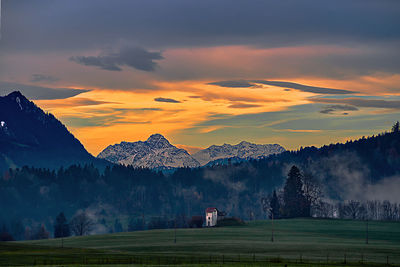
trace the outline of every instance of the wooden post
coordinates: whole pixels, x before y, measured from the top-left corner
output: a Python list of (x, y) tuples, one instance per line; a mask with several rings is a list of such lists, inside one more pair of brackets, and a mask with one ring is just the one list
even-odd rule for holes
[(175, 217), (174, 228), (174, 243), (176, 244), (177, 241), (176, 236), (176, 219)]
[(271, 242), (274, 242), (274, 223), (273, 225), (274, 220), (274, 216), (272, 212), (271, 213), (272, 224), (271, 233)]

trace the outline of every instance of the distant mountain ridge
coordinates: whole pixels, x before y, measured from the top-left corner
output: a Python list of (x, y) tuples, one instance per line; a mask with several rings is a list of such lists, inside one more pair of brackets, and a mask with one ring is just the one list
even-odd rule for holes
[(268, 156), (272, 154), (278, 154), (286, 151), (281, 145), (277, 144), (267, 144), (263, 145), (259, 144), (255, 144), (244, 141), (236, 145), (225, 144), (221, 146), (213, 145), (203, 150), (197, 152), (192, 155), (201, 165), (205, 165), (211, 162), (221, 159), (233, 158), (244, 159), (255, 159)]
[(170, 144), (166, 138), (160, 134), (152, 134), (146, 141), (130, 142), (121, 142), (120, 144), (110, 145), (100, 153), (97, 157), (115, 163), (126, 165), (131, 165), (135, 167), (144, 167), (153, 169), (158, 168), (171, 168), (188, 167), (193, 168), (201, 166), (186, 150), (178, 148)]
[[(244, 141), (236, 145), (225, 144), (221, 146), (214, 145), (200, 151), (191, 155), (185, 149), (180, 149), (169, 143), (167, 139), (160, 134), (152, 134), (146, 141), (128, 142), (121, 142), (120, 144), (110, 145), (100, 153), (97, 157), (114, 163), (126, 165), (131, 165), (135, 167), (158, 168), (171, 168), (188, 167), (193, 168), (203, 166), (211, 162), (235, 157), (237, 161), (248, 159), (255, 159), (286, 151), (283, 147), (277, 144), (273, 144), (261, 145), (249, 143)], [(220, 161), (222, 165), (224, 161)]]
[(20, 92), (16, 91), (0, 98), (0, 170), (24, 166), (24, 165), (49, 168), (56, 168), (77, 163), (98, 163), (99, 161), (86, 151), (83, 145), (69, 132), (65, 126), (50, 113), (46, 113), (23, 95)]

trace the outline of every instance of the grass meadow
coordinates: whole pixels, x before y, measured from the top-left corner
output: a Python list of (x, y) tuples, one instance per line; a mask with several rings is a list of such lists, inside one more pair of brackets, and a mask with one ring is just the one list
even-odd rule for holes
[(274, 242), (271, 242), (272, 225), (270, 221), (260, 221), (248, 222), (245, 226), (195, 229), (176, 229), (176, 242), (174, 229), (144, 231), (75, 237), (34, 241), (0, 243), (0, 265), (27, 265), (32, 266), (47, 265), (62, 266), (66, 265), (77, 266), (93, 265), (97, 266), (140, 265), (152, 265), (156, 266), (169, 265), (194, 266), (286, 266), (358, 266), (381, 266), (385, 265), (400, 266), (400, 222), (369, 222), (368, 229), (368, 244), (366, 244), (366, 222), (345, 220), (303, 219), (274, 220)]

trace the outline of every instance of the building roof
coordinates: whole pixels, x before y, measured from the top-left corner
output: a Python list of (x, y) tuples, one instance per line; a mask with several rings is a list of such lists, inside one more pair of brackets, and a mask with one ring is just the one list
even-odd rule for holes
[(206, 209), (206, 213), (210, 213), (216, 211), (218, 211), (217, 208), (213, 207), (210, 207)]

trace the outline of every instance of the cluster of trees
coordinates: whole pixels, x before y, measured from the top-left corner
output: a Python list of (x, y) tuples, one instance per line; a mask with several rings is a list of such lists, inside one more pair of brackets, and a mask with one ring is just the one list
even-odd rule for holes
[(292, 166), (288, 174), (288, 177), (282, 190), (278, 191), (278, 194), (275, 189), (271, 195), (261, 200), (264, 211), (268, 212), (269, 218), (273, 219), (303, 217), (334, 218), (362, 220), (375, 220), (396, 221), (400, 220), (400, 204), (387, 201), (366, 201), (364, 202), (355, 200), (343, 201), (335, 201), (335, 203), (331, 203), (323, 200), (323, 196), (321, 186), (310, 174), (303, 174), (297, 166)]
[[(72, 235), (79, 236), (85, 235), (89, 234), (92, 230), (94, 225), (94, 221), (84, 212), (80, 211), (68, 222), (63, 212), (59, 213), (56, 218), (53, 226), (54, 228), (53, 234), (55, 238), (68, 237)], [(15, 221), (10, 224), (10, 229), (4, 223), (0, 232), (0, 241), (28, 240), (35, 240), (46, 239), (50, 238), (51, 234), (46, 228), (45, 223), (37, 224), (33, 226), (26, 226), (25, 229), (20, 221)]]
[(311, 174), (303, 174), (297, 166), (293, 165), (290, 170), (286, 181), (282, 190), (278, 191), (278, 194), (275, 189), (272, 194), (268, 197), (261, 199), (264, 211), (268, 212), (270, 218), (278, 219), (283, 218), (310, 217), (312, 214), (312, 210), (318, 207), (321, 203), (322, 193), (321, 187)]
[(32, 227), (28, 226), (24, 228), (21, 223), (22, 222), (17, 221), (13, 221), (8, 228), (4, 222), (0, 230), (0, 241), (5, 241), (26, 240), (30, 240), (45, 239), (49, 238), (50, 235), (46, 228), (44, 224), (39, 224)]
[(351, 201), (340, 202), (333, 205), (326, 203), (321, 209), (322, 212), (318, 213), (319, 217), (338, 218), (344, 219), (367, 220), (400, 221), (400, 204), (396, 203), (392, 203), (389, 201), (367, 201), (363, 202), (354, 200), (349, 200)]

